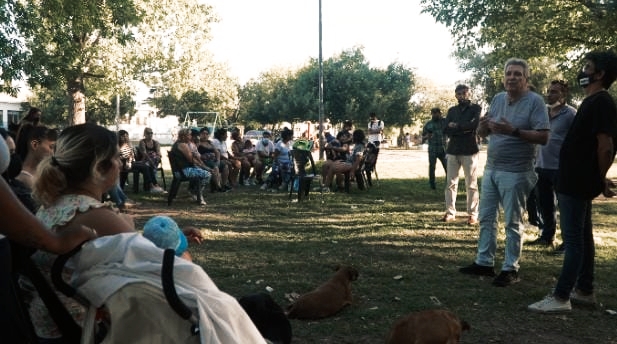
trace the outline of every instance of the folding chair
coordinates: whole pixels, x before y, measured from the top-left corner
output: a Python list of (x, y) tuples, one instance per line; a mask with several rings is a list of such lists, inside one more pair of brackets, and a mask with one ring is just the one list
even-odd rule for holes
[[(293, 192), (297, 192), (298, 202), (300, 202), (303, 197), (308, 197), (312, 181), (316, 178), (321, 179), (321, 176), (317, 174), (315, 163), (310, 150), (296, 149), (292, 149), (291, 152), (292, 164), (294, 171), (290, 180), (289, 191), (289, 197), (291, 200)], [(307, 165), (310, 164), (310, 173), (307, 173)]]
[(344, 186), (345, 188), (345, 192), (350, 193), (351, 176), (352, 171), (353, 172), (355, 180), (358, 186), (358, 189), (363, 190), (368, 190), (368, 181), (365, 173), (366, 154), (363, 154), (358, 164), (356, 169), (344, 173), (345, 179)]

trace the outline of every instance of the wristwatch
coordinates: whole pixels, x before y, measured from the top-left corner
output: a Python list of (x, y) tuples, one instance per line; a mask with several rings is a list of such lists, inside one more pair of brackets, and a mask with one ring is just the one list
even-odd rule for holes
[(511, 133), (512, 136), (516, 137), (520, 137), (520, 130), (519, 128), (515, 128)]

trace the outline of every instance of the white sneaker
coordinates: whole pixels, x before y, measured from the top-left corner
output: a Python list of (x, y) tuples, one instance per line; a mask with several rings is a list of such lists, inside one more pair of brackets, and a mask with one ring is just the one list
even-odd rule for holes
[(166, 191), (159, 186), (154, 186), (150, 189), (150, 193), (166, 193)]
[(570, 312), (572, 308), (571, 305), (570, 300), (564, 301), (560, 301), (554, 295), (549, 295), (542, 300), (528, 306), (528, 310), (533, 312), (542, 313), (561, 313)]
[(268, 186), (265, 182), (260, 188), (260, 190), (265, 190), (263, 191), (267, 190)]
[(595, 306), (598, 304), (597, 303), (594, 292), (588, 295), (584, 295), (579, 291), (576, 290), (578, 289), (574, 289), (570, 294), (570, 299), (572, 304), (586, 306)]

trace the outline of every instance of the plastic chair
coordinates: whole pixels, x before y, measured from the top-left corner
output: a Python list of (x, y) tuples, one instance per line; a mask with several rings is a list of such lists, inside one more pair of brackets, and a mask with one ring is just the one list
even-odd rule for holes
[[(133, 192), (136, 193), (139, 191), (139, 175), (144, 173), (144, 168), (149, 168), (149, 166), (144, 165), (138, 166), (133, 163), (131, 169), (127, 173), (133, 173)], [(164, 170), (162, 166), (162, 160), (155, 169), (155, 173), (159, 172), (163, 183), (163, 189), (167, 191), (166, 183), (165, 174)], [(133, 152), (134, 156), (138, 156), (138, 148), (133, 146)], [(146, 182), (144, 177), (144, 185), (143, 187), (146, 191)]]
[[(294, 168), (294, 172), (290, 180), (289, 187), (289, 197), (291, 200), (293, 192), (297, 192), (298, 202), (300, 202), (304, 196), (304, 198), (308, 197), (312, 181), (316, 178), (321, 178), (321, 176), (317, 174), (315, 163), (310, 150), (296, 149), (292, 149), (290, 152), (292, 160), (292, 165)], [(309, 169), (310, 169), (307, 174), (307, 165), (310, 164)]]
[(350, 193), (351, 176), (352, 171), (353, 172), (355, 180), (360, 190), (368, 190), (368, 181), (365, 173), (366, 154), (363, 154), (355, 170), (351, 170), (345, 173), (344, 174), (345, 180), (344, 184), (345, 192)]
[(364, 153), (365, 157), (364, 166), (362, 171), (365, 176), (367, 183), (369, 187), (373, 185), (372, 182), (372, 173), (374, 173), (376, 178), (376, 183), (379, 187), (379, 179), (376, 167), (377, 160), (380, 148), (371, 143), (368, 143)]
[(173, 199), (176, 197), (182, 182), (187, 182), (194, 181), (199, 182), (197, 178), (190, 178), (184, 175), (182, 171), (178, 166), (176, 158), (172, 152), (168, 150), (168, 157), (170, 164), (172, 172), (173, 178), (171, 184), (170, 190), (168, 194), (168, 207), (172, 204)]

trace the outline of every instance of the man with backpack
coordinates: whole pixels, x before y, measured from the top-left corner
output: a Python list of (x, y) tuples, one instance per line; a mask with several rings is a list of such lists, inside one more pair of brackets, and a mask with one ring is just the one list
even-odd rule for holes
[(382, 140), (383, 140), (383, 136), (384, 124), (382, 120), (378, 120), (375, 112), (370, 112), (370, 120), (368, 124), (368, 142), (373, 144), (378, 147)]

